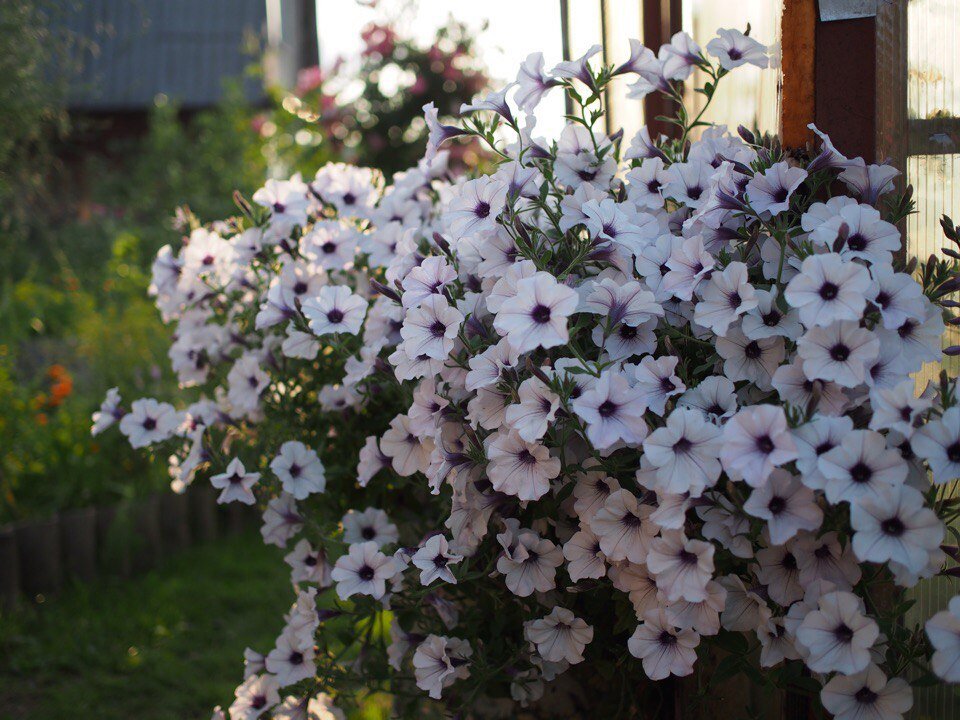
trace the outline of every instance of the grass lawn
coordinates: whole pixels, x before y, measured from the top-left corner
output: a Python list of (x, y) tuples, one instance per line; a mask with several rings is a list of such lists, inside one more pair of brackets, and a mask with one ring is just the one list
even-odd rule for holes
[(278, 548), (264, 546), (257, 532), (248, 532), (181, 552), (152, 572), (129, 580), (109, 579), (69, 589), (41, 604), (0, 615), (0, 720), (207, 720), (214, 704), (229, 705), (243, 672), (242, 653), (247, 645), (269, 651), (283, 624), (282, 616), (294, 599), (288, 581), (288, 569)]

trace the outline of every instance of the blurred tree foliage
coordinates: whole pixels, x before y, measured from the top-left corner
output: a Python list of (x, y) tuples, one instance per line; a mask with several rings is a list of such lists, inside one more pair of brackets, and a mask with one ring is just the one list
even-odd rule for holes
[[(265, 140), (265, 151), (275, 164), (308, 177), (326, 160), (332, 159), (381, 169), (387, 177), (415, 165), (424, 154), (427, 133), (422, 106), (433, 101), (442, 118), (457, 115), (463, 103), (469, 102), (489, 84), (486, 69), (477, 57), (475, 39), (466, 25), (450, 17), (426, 45), (404, 34), (400, 18), (370, 24), (361, 30), (363, 45), (358, 59), (340, 59), (328, 73), (316, 67), (302, 70), (293, 92), (279, 87), (272, 90), (274, 107), (256, 118), (256, 126)], [(477, 144), (456, 143), (450, 146), (454, 164), (472, 167), (480, 161)]]

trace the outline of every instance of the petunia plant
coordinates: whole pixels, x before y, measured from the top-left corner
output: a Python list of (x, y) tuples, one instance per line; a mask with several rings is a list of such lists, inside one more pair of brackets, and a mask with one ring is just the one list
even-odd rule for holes
[[(724, 30), (703, 49), (683, 32), (656, 53), (635, 41), (624, 64), (599, 64), (597, 48), (548, 72), (540, 53), (527, 57), (514, 85), (466, 105), (460, 125), (445, 125), (425, 106), (431, 140), (425, 160), (384, 189), (370, 170), (330, 164), (312, 180), (268, 181), (236, 219), (193, 228), (183, 248), (162, 250), (154, 269), (158, 306), (177, 327), (170, 357), (182, 380), (207, 395), (182, 411), (151, 400), (135, 401), (126, 415), (112, 392), (97, 418), (98, 431), (117, 418), (134, 445), (173, 445), (173, 467), (182, 485), (203, 469), (226, 501), (259, 503), (265, 541), (288, 549), (296, 600), (275, 647), (249, 651), (231, 719), (342, 717), (372, 692), (387, 693), (396, 717), (419, 717), (433, 709), (460, 716), (652, 717), (680, 692), (692, 714), (721, 682), (742, 674), (762, 690), (808, 697), (838, 719), (901, 718), (913, 704), (912, 684), (960, 681), (960, 600), (920, 623), (905, 622), (908, 590), (927, 578), (955, 576), (957, 504), (950, 486), (960, 475), (960, 418), (955, 381), (946, 375), (920, 388), (912, 375), (938, 359), (959, 284), (960, 233), (945, 219), (948, 259), (907, 260), (897, 225), (913, 210), (910, 194), (895, 191), (896, 169), (843, 156), (822, 132), (812, 148), (789, 150), (742, 127), (736, 135), (680, 110), (672, 136), (604, 134), (604, 95), (613, 77), (627, 75), (632, 98), (658, 91), (680, 101), (695, 67), (710, 79), (699, 91), (710, 101), (726, 74), (745, 64), (767, 67), (767, 48), (738, 30)], [(487, 176), (451, 178), (440, 146), (459, 138), (483, 142), (501, 162)], [(575, 109), (556, 142), (536, 138), (531, 112), (551, 92), (567, 93)], [(744, 718), (769, 716), (762, 704), (742, 708)]]

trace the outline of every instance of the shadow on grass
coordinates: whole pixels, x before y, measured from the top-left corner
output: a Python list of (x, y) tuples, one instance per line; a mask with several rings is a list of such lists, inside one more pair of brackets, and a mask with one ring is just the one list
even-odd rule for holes
[(215, 704), (228, 705), (243, 674), (242, 653), (246, 646), (269, 651), (283, 625), (282, 615), (293, 601), (287, 568), (278, 549), (265, 546), (257, 533), (247, 532), (182, 552), (152, 572), (129, 580), (109, 579), (71, 588), (45, 602), (0, 615), (0, 720), (206, 720)]

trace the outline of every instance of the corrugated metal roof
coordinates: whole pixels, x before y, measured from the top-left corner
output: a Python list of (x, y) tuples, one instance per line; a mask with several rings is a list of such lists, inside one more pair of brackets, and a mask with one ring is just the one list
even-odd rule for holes
[[(81, 110), (129, 110), (146, 108), (160, 92), (188, 108), (208, 106), (220, 98), (224, 79), (240, 77), (255, 58), (245, 52), (246, 40), (251, 34), (263, 41), (266, 31), (266, 0), (86, 0), (59, 18), (69, 32), (78, 35), (88, 47), (82, 51), (79, 75), (71, 84), (69, 107)], [(264, 97), (261, 82), (247, 78), (244, 83), (246, 97), (255, 102)]]

